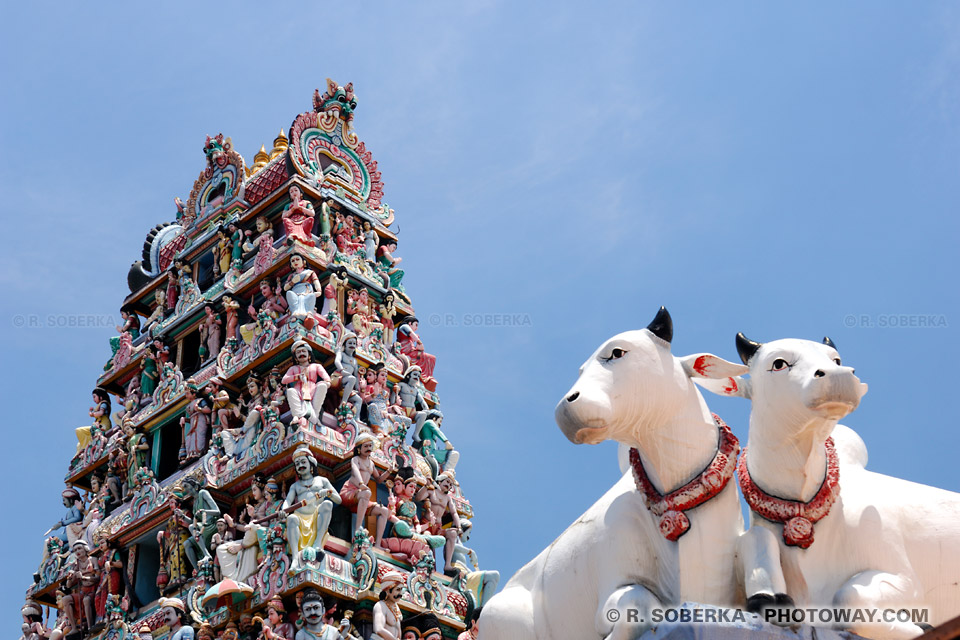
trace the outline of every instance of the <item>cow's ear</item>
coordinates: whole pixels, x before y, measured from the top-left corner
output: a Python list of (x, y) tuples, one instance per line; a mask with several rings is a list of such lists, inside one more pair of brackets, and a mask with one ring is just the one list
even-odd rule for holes
[(724, 378), (697, 378), (693, 380), (698, 385), (711, 392), (718, 395), (732, 397), (739, 397), (750, 399), (751, 395), (751, 387), (750, 380), (741, 376), (735, 376)]
[(741, 364), (731, 362), (714, 355), (706, 353), (688, 355), (679, 359), (682, 366), (688, 377), (695, 378), (719, 379), (742, 375), (749, 373), (749, 367)]

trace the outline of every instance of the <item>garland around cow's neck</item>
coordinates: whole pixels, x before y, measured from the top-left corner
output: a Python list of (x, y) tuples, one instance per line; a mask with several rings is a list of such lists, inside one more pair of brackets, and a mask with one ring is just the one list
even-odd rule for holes
[(660, 493), (651, 483), (641, 461), (639, 451), (635, 448), (630, 449), (629, 456), (637, 489), (642, 492), (648, 509), (659, 518), (660, 533), (668, 540), (677, 541), (690, 527), (690, 522), (684, 512), (701, 504), (719, 494), (727, 485), (734, 474), (740, 449), (738, 440), (727, 425), (716, 414), (712, 414), (719, 430), (718, 449), (714, 458), (700, 474), (683, 486), (665, 495)]
[(824, 480), (816, 495), (808, 503), (771, 496), (758, 487), (750, 476), (747, 466), (747, 447), (741, 457), (737, 470), (738, 481), (744, 497), (753, 512), (769, 521), (783, 524), (783, 539), (788, 546), (798, 546), (805, 549), (814, 543), (814, 524), (827, 515), (840, 493), (839, 480), (839, 463), (833, 440), (828, 437), (824, 444), (827, 462)]

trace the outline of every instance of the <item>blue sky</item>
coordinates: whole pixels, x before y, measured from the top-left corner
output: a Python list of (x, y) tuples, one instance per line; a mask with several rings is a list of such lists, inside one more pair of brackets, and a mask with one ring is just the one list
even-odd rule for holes
[[(86, 424), (91, 389), (105, 360), (128, 271), (152, 225), (173, 218), (173, 197), (185, 198), (203, 165), (203, 137), (223, 131), (248, 161), (304, 110), (326, 77), (355, 84), (359, 105), (354, 124), (383, 171), (386, 201), (396, 210), (406, 285), (424, 322), (420, 336), (437, 357), (446, 433), (462, 453), (458, 476), (477, 513), (473, 542), (483, 565), (509, 576), (541, 550), (613, 483), (618, 476), (614, 445), (574, 446), (555, 427), (552, 408), (575, 379), (577, 367), (604, 339), (618, 332), (645, 326), (662, 303), (674, 314), (676, 354), (709, 351), (736, 360), (733, 338), (738, 330), (757, 340), (830, 335), (870, 389), (859, 410), (843, 421), (863, 435), (873, 470), (957, 491), (956, 458), (960, 438), (953, 406), (960, 314), (957, 291), (960, 118), (960, 9), (948, 3), (849, 2), (838, 4), (748, 3), (519, 3), (492, 0), (472, 3), (199, 3), (14, 3), (3, 24), (0, 188), (6, 244), (0, 259), (5, 464), (3, 468), (6, 576), (0, 591), (11, 633), (19, 623), (16, 610), (40, 558), (43, 531), (62, 515), (59, 494), (78, 425)], [(749, 407), (744, 400), (707, 398), (744, 441)], [(514, 319), (516, 326), (476, 326), (474, 313)]]

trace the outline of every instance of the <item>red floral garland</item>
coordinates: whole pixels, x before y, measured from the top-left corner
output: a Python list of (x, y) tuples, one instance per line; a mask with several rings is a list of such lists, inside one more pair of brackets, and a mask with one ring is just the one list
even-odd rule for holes
[(716, 414), (712, 414), (719, 430), (718, 450), (714, 458), (702, 473), (683, 486), (665, 495), (661, 494), (650, 482), (644, 468), (637, 449), (631, 447), (629, 456), (637, 489), (642, 492), (648, 509), (660, 519), (659, 528), (662, 535), (668, 540), (675, 541), (690, 529), (690, 522), (684, 512), (701, 504), (719, 494), (733, 477), (740, 448), (738, 440), (727, 425)]
[(775, 497), (768, 494), (759, 488), (750, 476), (747, 466), (746, 447), (743, 455), (740, 459), (737, 471), (738, 481), (744, 497), (753, 512), (769, 521), (783, 524), (783, 539), (788, 546), (798, 546), (805, 549), (814, 543), (814, 524), (827, 515), (840, 493), (839, 480), (839, 463), (833, 440), (828, 437), (824, 444), (827, 461), (827, 466), (824, 480), (816, 495), (807, 503)]

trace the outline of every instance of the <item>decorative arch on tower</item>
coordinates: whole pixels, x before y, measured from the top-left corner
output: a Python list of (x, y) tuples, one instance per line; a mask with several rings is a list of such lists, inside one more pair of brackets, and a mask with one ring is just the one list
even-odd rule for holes
[(290, 157), (294, 168), (307, 182), (318, 188), (329, 188), (356, 204), (360, 208), (380, 218), (388, 226), (393, 220), (393, 212), (382, 203), (383, 185), (377, 163), (364, 144), (351, 129), (352, 108), (344, 108), (344, 100), (337, 100), (347, 94), (354, 103), (351, 84), (345, 89), (328, 80), (328, 91), (321, 96), (316, 92), (314, 99), (315, 111), (299, 114), (290, 127), (289, 145)]

